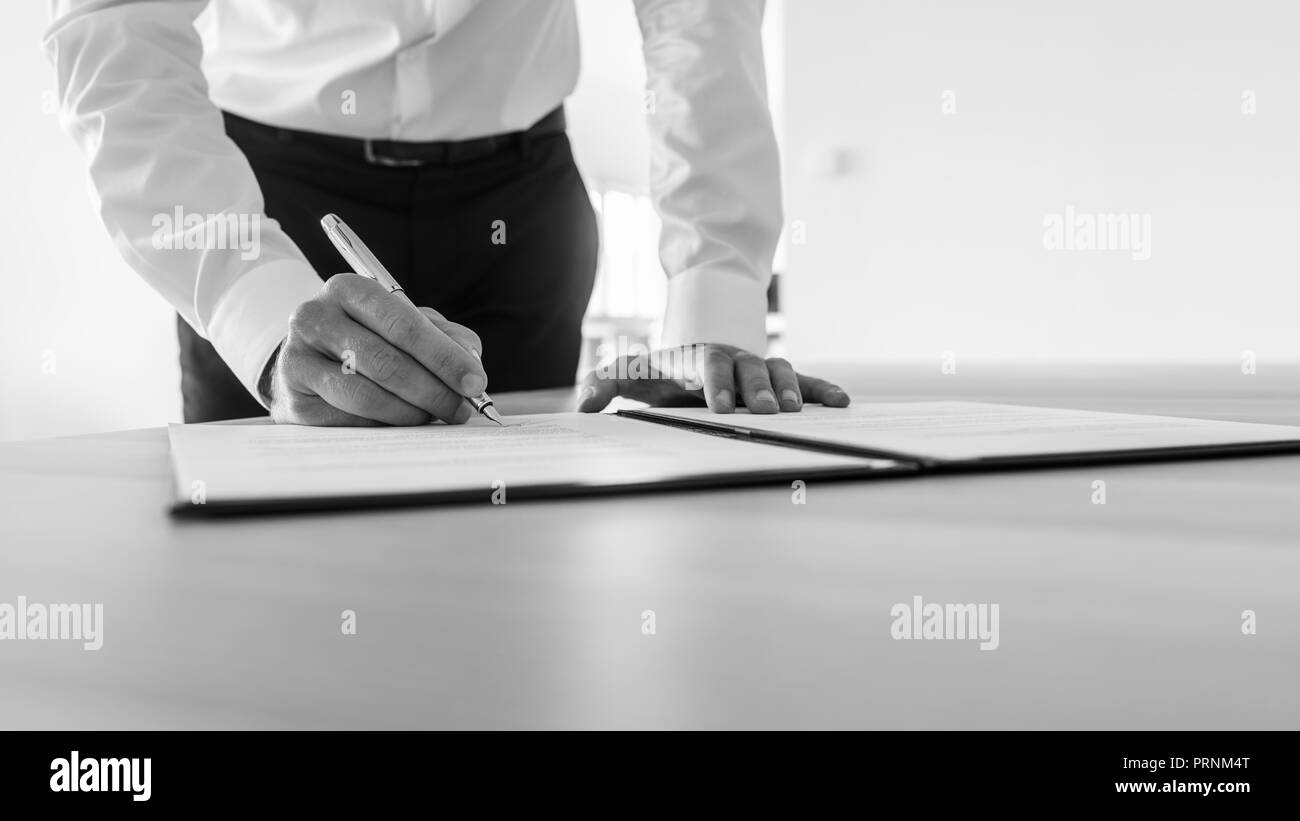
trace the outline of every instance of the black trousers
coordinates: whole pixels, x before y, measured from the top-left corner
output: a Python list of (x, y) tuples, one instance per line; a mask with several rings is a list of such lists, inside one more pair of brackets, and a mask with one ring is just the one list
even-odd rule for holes
[[(394, 275), (417, 305), (428, 306), (480, 334), (490, 391), (502, 392), (573, 385), (580, 349), (582, 319), (590, 299), (597, 260), (598, 234), (592, 207), (564, 133), (515, 141), (489, 156), (454, 163), (401, 167), (380, 166), (310, 135), (267, 127), (227, 114), (225, 131), (247, 156), (264, 196), (266, 216), (277, 220), (323, 278), (349, 269), (320, 228), (320, 217), (333, 211), (351, 226)], [(209, 343), (178, 317), (184, 421), (201, 422), (266, 414)]]

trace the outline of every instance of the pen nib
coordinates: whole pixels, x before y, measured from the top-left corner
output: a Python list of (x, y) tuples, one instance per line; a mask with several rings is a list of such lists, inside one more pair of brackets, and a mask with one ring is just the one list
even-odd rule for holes
[(485, 405), (481, 410), (482, 414), (495, 423), (500, 426), (505, 426), (499, 414), (492, 405)]

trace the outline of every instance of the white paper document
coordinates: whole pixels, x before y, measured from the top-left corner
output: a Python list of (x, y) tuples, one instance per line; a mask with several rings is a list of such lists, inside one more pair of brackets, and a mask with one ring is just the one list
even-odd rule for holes
[(720, 416), (702, 408), (656, 408), (636, 413), (777, 434), (801, 442), (847, 446), (937, 461), (997, 460), (1040, 456), (1098, 454), (1128, 451), (1300, 442), (1300, 427), (1230, 422), (1200, 419), (952, 401), (881, 403), (857, 400), (846, 409), (807, 406), (799, 413), (755, 416), (742, 409), (734, 414)]
[(331, 428), (265, 424), (245, 425), (171, 425), (169, 431), (178, 506), (291, 500), (469, 493), (489, 500), (494, 490), (516, 491), (539, 487), (570, 486), (577, 489), (740, 477), (769, 474), (815, 475), (905, 468), (892, 462), (740, 442), (610, 415), (564, 413), (505, 417), (505, 428), (478, 417), (459, 427), (440, 424), (402, 428)]

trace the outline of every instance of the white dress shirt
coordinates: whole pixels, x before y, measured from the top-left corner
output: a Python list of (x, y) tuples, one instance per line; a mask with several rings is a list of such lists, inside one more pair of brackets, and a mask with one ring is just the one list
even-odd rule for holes
[[(215, 348), (254, 397), (260, 372), (285, 334), (287, 317), (335, 271), (316, 272), (276, 222), (262, 218), (256, 258), (237, 248), (185, 247), (184, 226), (171, 221), (175, 241), (158, 242), (161, 215), (261, 215), (264, 202), (252, 169), (224, 131), (220, 109), (275, 126), (355, 137), (411, 141), (456, 140), (524, 129), (561, 103), (574, 88), (579, 66), (576, 17), (571, 0), (52, 0), (53, 22), (43, 41), (56, 72), (63, 122), (85, 152), (100, 214), (124, 258)], [(652, 199), (662, 219), (660, 254), (669, 282), (663, 342), (667, 346), (701, 342), (729, 343), (762, 355), (765, 350), (766, 289), (782, 220), (777, 151), (767, 105), (760, 30), (764, 0), (635, 0), (648, 76)]]

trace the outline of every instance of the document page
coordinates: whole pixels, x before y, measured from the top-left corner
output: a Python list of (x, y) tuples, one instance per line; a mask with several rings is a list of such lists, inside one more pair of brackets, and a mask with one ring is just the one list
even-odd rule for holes
[(168, 428), (179, 503), (188, 504), (480, 491), (486, 501), (495, 490), (557, 485), (600, 487), (712, 477), (725, 478), (772, 472), (863, 472), (904, 467), (887, 460), (870, 460), (740, 442), (604, 414), (561, 413), (505, 417), (504, 428), (480, 417), (458, 427), (439, 423), (420, 427), (333, 428), (280, 425), (173, 425)]
[(811, 443), (828, 443), (942, 461), (988, 460), (1051, 455), (1076, 455), (1119, 451), (1268, 443), (1300, 442), (1300, 427), (1243, 423), (1176, 417), (1113, 413), (954, 401), (875, 403), (857, 397), (847, 409), (806, 406), (801, 412), (772, 415), (753, 415), (742, 409), (730, 416), (718, 415), (701, 408), (666, 408), (634, 411), (634, 415), (675, 419), (772, 433)]

